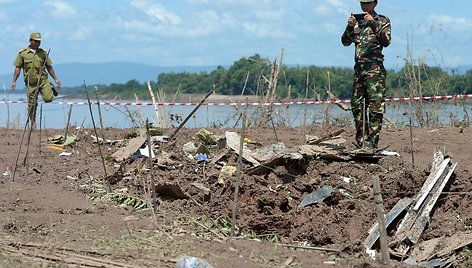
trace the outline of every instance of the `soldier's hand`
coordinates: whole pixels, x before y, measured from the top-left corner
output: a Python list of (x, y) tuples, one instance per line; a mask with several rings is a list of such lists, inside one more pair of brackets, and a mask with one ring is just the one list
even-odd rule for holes
[(353, 13), (351, 13), (351, 15), (348, 19), (347, 23), (349, 27), (354, 27), (355, 23), (356, 25), (356, 20)]
[(12, 82), (11, 87), (11, 91), (15, 91), (16, 87), (16, 82)]
[(364, 18), (368, 23), (372, 23), (374, 20), (374, 19), (371, 14), (367, 13), (366, 13)]
[(57, 79), (55, 79), (55, 82), (58, 87), (58, 88), (62, 88), (62, 86), (61, 82)]
[(370, 26), (374, 32), (377, 32), (377, 25), (374, 19), (371, 15), (367, 13), (365, 17), (365, 18), (367, 22)]

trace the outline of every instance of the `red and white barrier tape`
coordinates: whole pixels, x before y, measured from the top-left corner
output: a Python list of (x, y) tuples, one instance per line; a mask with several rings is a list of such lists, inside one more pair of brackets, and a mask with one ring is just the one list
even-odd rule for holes
[[(346, 103), (350, 103), (350, 100), (340, 100), (334, 101), (300, 101), (282, 102), (264, 103), (252, 102), (248, 102), (248, 106), (275, 106), (298, 105), (312, 105), (327, 104)], [(155, 103), (157, 104), (146, 102), (100, 102), (99, 105), (110, 106), (181, 106), (197, 106), (199, 103)], [(411, 97), (391, 98), (387, 98), (386, 101), (404, 101), (427, 100), (431, 100), (438, 99), (442, 100), (453, 99), (466, 99), (471, 98), (472, 94), (465, 94), (461, 95), (453, 95), (433, 96)], [(211, 102), (207, 103), (203, 103), (202, 106), (243, 106), (246, 104), (243, 102)], [(88, 105), (88, 102), (50, 102), (54, 104), (67, 105)], [(29, 103), (25, 100), (15, 101), (6, 101), (2, 100), (0, 104), (24, 104)], [(90, 104), (96, 105), (99, 103), (93, 102)]]

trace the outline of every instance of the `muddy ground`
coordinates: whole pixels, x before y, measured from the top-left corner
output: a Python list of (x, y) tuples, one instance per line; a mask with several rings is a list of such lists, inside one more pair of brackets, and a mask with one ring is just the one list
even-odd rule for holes
[[(472, 129), (447, 127), (433, 129), (413, 128), (413, 162), (409, 129), (385, 129), (382, 133), (380, 147), (389, 146), (387, 150), (398, 152), (400, 156), (386, 156), (374, 162), (365, 159), (329, 160), (312, 157), (280, 163), (264, 174), (248, 175), (249, 163), (243, 164), (236, 218), (238, 237), (230, 237), (236, 175), (218, 181), (223, 164), (237, 166), (238, 158), (234, 152), (226, 153), (216, 164), (210, 161), (223, 151), (211, 148), (208, 162), (199, 162), (188, 157), (183, 151), (184, 144), (192, 141), (199, 144), (196, 134), (199, 129), (182, 129), (175, 137), (175, 143), (162, 145), (155, 149), (157, 156), (151, 170), (147, 158), (131, 158), (113, 163), (109, 156), (127, 144), (136, 131), (131, 129), (106, 129), (103, 133), (106, 139), (124, 141), (98, 146), (90, 135), (96, 134), (90, 129), (70, 129), (68, 134), (77, 136), (76, 144), (65, 147), (66, 157), (57, 149), (47, 147), (51, 142), (47, 140), (56, 135), (65, 135), (64, 130), (33, 131), (28, 153), (26, 158), (26, 136), (19, 155), (23, 129), (0, 129), (0, 170), (3, 174), (0, 179), (0, 267), (27, 267), (36, 266), (69, 267), (174, 267), (180, 256), (196, 256), (204, 259), (216, 267), (381, 267), (380, 262), (369, 259), (362, 245), (369, 229), (377, 218), (372, 193), (372, 174), (380, 176), (385, 209), (390, 210), (401, 198), (412, 197), (419, 191), (430, 172), (434, 152), (438, 149), (445, 150), (458, 165), (450, 183), (436, 205), (428, 226), (421, 237), (421, 241), (472, 230), (472, 190), (470, 165), (472, 158), (468, 144), (472, 138)], [(277, 138), (289, 148), (306, 144), (305, 134), (323, 136), (338, 129), (333, 127), (313, 127), (307, 130), (282, 128), (276, 130)], [(336, 191), (323, 202), (303, 208), (297, 207), (303, 198), (322, 186), (332, 186)], [(244, 136), (265, 146), (276, 142), (273, 129), (249, 128)], [(151, 197), (150, 170), (158, 187), (157, 210), (154, 215), (151, 209), (144, 209)], [(457, 254), (456, 266), (471, 267), (470, 249), (463, 248)], [(348, 129), (340, 135), (347, 140), (346, 147), (352, 148), (354, 129)], [(320, 249), (297, 249), (284, 245), (309, 245)], [(217, 135), (225, 135), (225, 129), (210, 129)], [(247, 144), (248, 148), (258, 148), (256, 144)], [(168, 129), (163, 133), (170, 135), (174, 129)], [(404, 267), (401, 263), (395, 262), (396, 267)], [(14, 167), (17, 162), (17, 168), (13, 179)]]

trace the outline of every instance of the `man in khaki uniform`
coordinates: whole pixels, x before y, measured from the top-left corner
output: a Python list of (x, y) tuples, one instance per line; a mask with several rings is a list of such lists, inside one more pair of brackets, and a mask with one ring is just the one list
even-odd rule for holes
[(37, 97), (39, 93), (41, 93), (43, 101), (48, 102), (52, 101), (57, 92), (48, 78), (48, 73), (49, 73), (58, 87), (59, 89), (63, 86), (56, 76), (56, 75), (52, 66), (52, 62), (48, 55), (47, 51), (39, 47), (41, 43), (41, 34), (37, 32), (30, 33), (29, 47), (20, 50), (14, 62), (15, 69), (11, 86), (11, 90), (16, 90), (16, 82), (20, 74), (22, 67), (23, 69), (24, 81), (27, 89), (28, 103), (28, 114), (32, 129), (36, 127), (36, 119)]

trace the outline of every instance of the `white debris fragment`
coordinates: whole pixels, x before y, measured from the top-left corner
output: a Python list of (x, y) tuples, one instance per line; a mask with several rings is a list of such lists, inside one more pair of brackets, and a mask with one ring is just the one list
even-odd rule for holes
[(399, 153), (391, 151), (382, 150), (380, 153), (381, 155), (388, 156), (398, 156), (399, 158), (400, 154)]
[(352, 179), (352, 178), (341, 176), (341, 179), (346, 183), (350, 183)]

